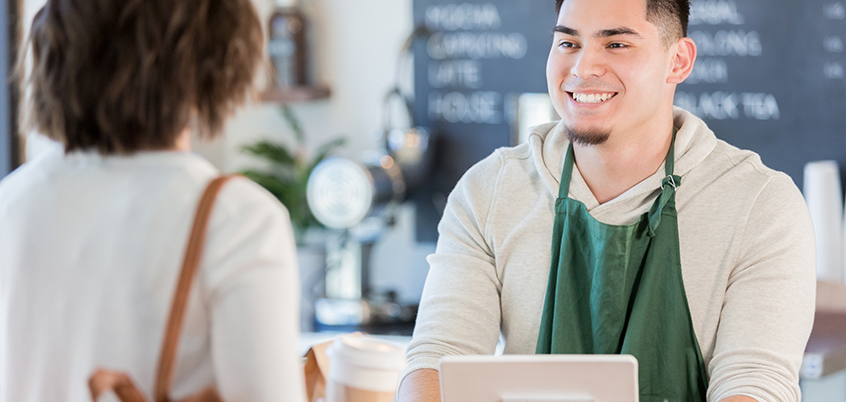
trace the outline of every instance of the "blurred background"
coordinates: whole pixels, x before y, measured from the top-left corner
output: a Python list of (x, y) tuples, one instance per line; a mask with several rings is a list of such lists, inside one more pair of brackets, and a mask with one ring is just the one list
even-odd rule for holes
[[(435, 250), (436, 227), (450, 191), (464, 171), (498, 147), (520, 144), (529, 126), (557, 119), (546, 94), (545, 65), (555, 19), (552, 0), (253, 0), (269, 38), (266, 73), (259, 78), (263, 93), (229, 120), (224, 136), (213, 143), (194, 142), (193, 148), (224, 172), (242, 172), (275, 194), (289, 208), (297, 233), (303, 295), (303, 331), (343, 331), (357, 329), (384, 334), (410, 335), (428, 266), (424, 258)], [(699, 54), (693, 75), (678, 88), (675, 103), (706, 120), (717, 136), (736, 146), (758, 152), (766, 165), (788, 173), (805, 193), (836, 187), (835, 195), (810, 205), (825, 266), (818, 266), (820, 279), (842, 285), (844, 278), (843, 167), (846, 162), (846, 58), (843, 41), (846, 36), (846, 7), (842, 1), (694, 0), (688, 34), (697, 43)], [(846, 320), (829, 319), (832, 334), (825, 346), (810, 351), (802, 370), (806, 400), (846, 400)], [(53, 145), (35, 132), (17, 136), (15, 82), (0, 86), (0, 178)], [(18, 42), (43, 0), (6, 0), (0, 12), (0, 75), (9, 76)], [(846, 312), (845, 292), (840, 303), (832, 309)], [(824, 160), (823, 168), (807, 163)]]

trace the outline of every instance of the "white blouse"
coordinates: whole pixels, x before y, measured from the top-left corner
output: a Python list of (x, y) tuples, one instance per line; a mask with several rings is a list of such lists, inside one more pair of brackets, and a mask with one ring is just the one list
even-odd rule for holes
[[(22, 166), (0, 182), (0, 402), (57, 401), (90, 401), (86, 380), (97, 367), (126, 371), (152, 400), (155, 374), (167, 317), (197, 202), (207, 183), (220, 173), (203, 158), (187, 152), (169, 151), (105, 157), (89, 152), (76, 152), (66, 155), (58, 148)], [(246, 179), (235, 179), (224, 185), (213, 210), (201, 265), (192, 288), (175, 365), (172, 396), (179, 398), (214, 383), (227, 401), (304, 401), (302, 370), (297, 348), (299, 285), (294, 242), (288, 212), (268, 192)]]

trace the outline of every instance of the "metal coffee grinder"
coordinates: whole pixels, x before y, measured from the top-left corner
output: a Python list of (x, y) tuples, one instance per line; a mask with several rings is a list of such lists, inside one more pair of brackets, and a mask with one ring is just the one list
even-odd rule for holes
[(326, 241), (326, 253), (325, 296), (315, 301), (315, 329), (319, 331), (360, 331), (383, 334), (411, 334), (418, 306), (399, 304), (395, 292), (377, 293), (371, 288), (370, 273), (371, 252), (375, 243), (392, 225), (396, 210), (408, 194), (409, 186), (420, 182), (428, 164), (429, 136), (425, 129), (413, 128), (404, 130), (386, 130), (385, 150), (379, 151), (359, 160), (342, 157), (329, 157), (315, 167), (307, 184), (307, 202), (316, 219), (332, 230)]

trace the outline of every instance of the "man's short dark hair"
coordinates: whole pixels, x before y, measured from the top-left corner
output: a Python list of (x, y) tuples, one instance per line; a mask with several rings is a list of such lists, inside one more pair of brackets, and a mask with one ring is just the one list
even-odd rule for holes
[[(260, 22), (250, 0), (48, 0), (35, 16), (29, 37), (22, 47), (17, 72), (21, 78), (25, 104), (21, 109), (23, 129), (34, 129), (64, 144), (66, 152), (77, 150), (95, 150), (102, 154), (128, 154), (136, 151), (172, 148), (185, 128), (193, 126), (204, 136), (213, 136), (220, 132), (227, 117), (246, 97), (252, 89), (255, 73), (261, 64), (264, 41)], [(32, 68), (26, 72), (25, 58), (31, 44)]]
[[(646, 15), (646, 20), (658, 27), (662, 35), (662, 40), (667, 47), (680, 38), (687, 36), (687, 31), (690, 6), (690, 0), (645, 0), (647, 4)], [(556, 15), (559, 14), (564, 0), (556, 0), (555, 5)]]

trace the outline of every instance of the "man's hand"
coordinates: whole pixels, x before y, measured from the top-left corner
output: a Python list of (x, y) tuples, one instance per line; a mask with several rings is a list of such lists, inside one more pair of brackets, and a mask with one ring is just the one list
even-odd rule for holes
[(402, 382), (399, 389), (397, 402), (441, 402), (439, 378), (439, 371), (430, 369), (422, 369), (411, 373)]
[(732, 396), (727, 398), (726, 398), (719, 402), (759, 402), (755, 399), (747, 396)]

